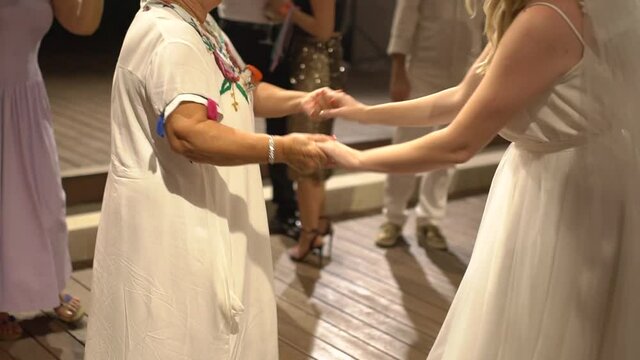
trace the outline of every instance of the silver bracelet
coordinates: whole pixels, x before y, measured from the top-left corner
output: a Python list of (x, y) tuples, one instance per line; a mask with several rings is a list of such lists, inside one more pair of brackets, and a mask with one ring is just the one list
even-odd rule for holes
[(268, 144), (268, 163), (270, 164), (274, 164), (275, 162), (275, 142), (274, 137), (270, 135), (269, 137)]

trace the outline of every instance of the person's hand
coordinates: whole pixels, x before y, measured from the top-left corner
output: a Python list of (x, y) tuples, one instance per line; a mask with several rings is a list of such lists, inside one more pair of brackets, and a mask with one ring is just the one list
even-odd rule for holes
[(303, 174), (307, 174), (317, 170), (328, 166), (329, 159), (324, 152), (320, 150), (319, 145), (324, 142), (329, 142), (333, 141), (333, 137), (321, 134), (307, 134), (293, 133), (282, 137), (279, 146), (283, 161), (296, 170)]
[(284, 21), (286, 14), (282, 14), (282, 9), (290, 5), (287, 4), (292, 4), (292, 0), (269, 0), (265, 6), (264, 13), (267, 18), (272, 21), (279, 23)]
[(406, 69), (403, 65), (402, 67), (396, 67), (391, 73), (390, 85), (389, 92), (391, 101), (396, 102), (400, 101), (404, 101), (408, 99), (410, 95), (411, 88)]
[(337, 141), (327, 141), (323, 142), (319, 142), (317, 145), (325, 154), (329, 159), (330, 164), (335, 167), (341, 167), (347, 169), (360, 169), (362, 166), (361, 155), (361, 151), (356, 150), (345, 145)]
[(329, 108), (321, 110), (319, 115), (323, 119), (330, 119), (339, 117), (350, 120), (360, 121), (364, 121), (366, 117), (366, 111), (368, 107), (342, 91), (338, 90), (327, 90), (325, 89), (321, 95), (324, 102), (328, 104)]
[(325, 120), (320, 117), (320, 111), (330, 108), (329, 100), (325, 94), (333, 92), (334, 91), (329, 88), (324, 87), (313, 91), (306, 94), (301, 100), (301, 107), (304, 113), (313, 121), (320, 121)]

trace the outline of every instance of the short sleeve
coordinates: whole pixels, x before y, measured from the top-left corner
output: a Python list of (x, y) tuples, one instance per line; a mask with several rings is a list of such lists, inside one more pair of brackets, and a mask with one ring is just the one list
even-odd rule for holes
[(167, 118), (174, 109), (183, 101), (197, 102), (206, 106), (208, 98), (218, 101), (217, 97), (215, 73), (210, 70), (201, 52), (186, 42), (174, 41), (163, 44), (154, 52), (145, 80), (145, 87), (149, 101), (157, 113)]

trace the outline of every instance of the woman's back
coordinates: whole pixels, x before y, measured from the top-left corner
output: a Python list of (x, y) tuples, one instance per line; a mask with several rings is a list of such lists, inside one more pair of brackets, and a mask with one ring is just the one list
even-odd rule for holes
[[(350, 1), (346, 0), (335, 0), (335, 25), (334, 27), (335, 31), (340, 32), (347, 31), (343, 27), (349, 20), (345, 18), (348, 13), (348, 8)], [(300, 8), (300, 10), (308, 14), (313, 15), (313, 9), (310, 0), (293, 0), (294, 4)]]
[(38, 51), (40, 42), (52, 23), (53, 15), (51, 5), (48, 0), (14, 0), (12, 1), (3, 1), (0, 5), (0, 86), (4, 88), (34, 80), (41, 80), (41, 75), (38, 66)]

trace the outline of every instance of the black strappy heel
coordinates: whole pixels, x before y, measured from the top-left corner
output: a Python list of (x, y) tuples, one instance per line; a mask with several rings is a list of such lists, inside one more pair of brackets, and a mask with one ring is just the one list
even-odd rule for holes
[(334, 229), (331, 220), (326, 216), (320, 216), (319, 220), (325, 223), (324, 228), (319, 234), (320, 236), (325, 237), (329, 236), (328, 247), (328, 258), (331, 258), (333, 249), (333, 247)]
[(319, 267), (322, 267), (323, 263), (323, 254), (324, 242), (317, 242), (321, 235), (317, 229), (306, 229), (302, 228), (298, 240), (298, 250), (300, 247), (302, 237), (305, 236), (311, 237), (308, 249), (304, 253), (300, 254), (300, 249), (296, 255), (292, 252), (293, 248), (289, 250), (288, 254), (291, 260), (295, 262), (303, 262), (307, 258), (309, 254), (314, 253), (318, 256)]

